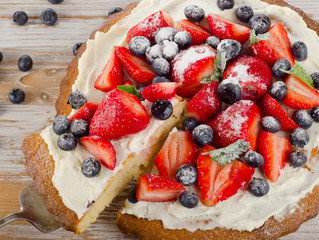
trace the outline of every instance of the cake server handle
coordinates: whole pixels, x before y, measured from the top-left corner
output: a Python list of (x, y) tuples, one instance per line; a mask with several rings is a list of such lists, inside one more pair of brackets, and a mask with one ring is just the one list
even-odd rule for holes
[(8, 215), (0, 220), (0, 228), (1, 228), (6, 225), (14, 221), (25, 220), (26, 220), (22, 211), (21, 211)]

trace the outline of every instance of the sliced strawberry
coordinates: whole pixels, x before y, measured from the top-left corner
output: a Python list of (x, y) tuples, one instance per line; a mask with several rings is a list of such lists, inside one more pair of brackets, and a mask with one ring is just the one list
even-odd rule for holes
[(319, 106), (319, 93), (316, 89), (312, 88), (305, 83), (303, 81), (292, 75), (288, 75), (286, 79), (285, 80), (287, 87), (288, 88), (286, 97), (284, 98), (282, 102), (289, 107), (299, 109), (308, 109)]
[(106, 137), (110, 139), (118, 139), (126, 135), (136, 133), (146, 128), (149, 122), (149, 116), (145, 108), (141, 103), (140, 100), (133, 95), (116, 89), (114, 89), (105, 96), (101, 103), (98, 107), (91, 121), (89, 132), (90, 135), (95, 135), (102, 136)]
[(177, 55), (172, 63), (172, 77), (175, 82), (181, 84), (177, 90), (177, 94), (183, 97), (191, 97), (195, 95), (198, 91), (202, 89), (206, 85), (201, 83), (204, 77), (207, 77), (214, 73), (214, 61), (216, 57), (216, 50), (206, 45), (197, 45), (189, 48), (181, 52)]
[(76, 113), (72, 115), (69, 119), (71, 123), (75, 120), (77, 119), (81, 119), (87, 121), (89, 123), (90, 123), (92, 118), (95, 113), (96, 110), (98, 106), (98, 104), (92, 102), (88, 102), (79, 109)]
[(176, 200), (180, 193), (181, 193), (187, 189), (181, 184), (164, 176), (159, 176), (151, 174), (147, 174), (140, 177), (136, 193), (136, 198), (141, 201), (157, 202), (161, 202), (172, 201)]
[(217, 147), (225, 147), (235, 142), (240, 139), (244, 139), (244, 140), (249, 142), (252, 150), (255, 150), (257, 147), (258, 134), (260, 129), (260, 124), (261, 116), (260, 111), (258, 107), (253, 101), (247, 100), (240, 100), (223, 111), (216, 116), (210, 121), (205, 124), (209, 125), (214, 131), (214, 136), (213, 145)]
[(214, 81), (198, 92), (189, 102), (187, 107), (188, 115), (192, 117), (195, 117), (198, 121), (202, 123), (205, 122), (221, 111), (222, 105), (222, 103), (217, 94), (218, 82)]
[(172, 82), (163, 82), (159, 83), (155, 83), (148, 86), (143, 90), (141, 94), (143, 98), (144, 98), (151, 102), (155, 102), (156, 100), (163, 99), (169, 99), (175, 96), (176, 94), (177, 87), (180, 86), (176, 83)]
[(152, 68), (143, 58), (134, 56), (129, 50), (124, 47), (122, 47), (118, 46), (117, 48), (116, 46), (116, 53), (122, 65), (125, 69), (130, 77), (137, 82), (143, 84), (149, 84), (156, 75)]
[(288, 115), (277, 101), (268, 94), (265, 94), (262, 100), (261, 105), (261, 109), (264, 116), (272, 116), (275, 118), (277, 118), (281, 125), (281, 130), (286, 131), (291, 131), (299, 127)]
[(278, 136), (273, 133), (262, 131), (259, 137), (258, 144), (258, 150), (260, 154), (264, 157), (264, 162), (263, 169), (264, 173), (269, 180), (273, 182), (277, 181), (280, 175), (281, 171), (284, 167), (288, 159), (289, 154), (291, 149), (291, 145), (289, 141), (285, 138)]
[(87, 137), (83, 137), (80, 139), (80, 143), (85, 147), (85, 149), (101, 162), (104, 165), (108, 168), (112, 170), (115, 168), (116, 162), (116, 153), (114, 148), (112, 144), (107, 138), (98, 136), (85, 136)]
[(251, 29), (243, 25), (231, 21), (214, 14), (209, 14), (207, 20), (210, 28), (213, 33), (213, 35), (221, 39), (233, 39), (238, 41), (243, 44), (244, 43), (249, 39)]
[(192, 39), (192, 45), (197, 45), (205, 43), (207, 38), (212, 35), (209, 30), (205, 28), (198, 24), (192, 22), (188, 20), (182, 20), (178, 22), (177, 23), (177, 29), (180, 31), (186, 31), (191, 35)]
[(129, 80), (127, 80), (121, 85), (126, 86), (132, 86), (133, 85), (131, 81)]
[(243, 54), (245, 55), (241, 55), (229, 64), (226, 69), (223, 76), (223, 80), (231, 79), (239, 83), (242, 88), (242, 99), (251, 100), (255, 101), (262, 97), (268, 90), (272, 84), (272, 72), (269, 66), (262, 60), (258, 58), (247, 55)]
[(119, 85), (121, 85), (123, 81), (123, 70), (120, 62), (119, 59), (116, 54), (116, 47), (113, 47), (112, 50), (111, 55), (107, 63), (99, 76), (95, 82), (94, 87), (99, 90), (105, 92), (111, 91)]
[(132, 38), (138, 36), (143, 36), (147, 38), (151, 41), (153, 41), (155, 36), (155, 35), (160, 28), (167, 27), (174, 27), (174, 22), (172, 18), (168, 13), (160, 11), (158, 11), (148, 17), (130, 29), (127, 34), (126, 41), (128, 44)]
[(196, 159), (198, 155), (198, 148), (196, 144), (192, 141), (192, 136), (189, 132), (183, 131), (176, 131), (178, 132), (171, 133), (166, 140), (164, 145), (161, 150), (157, 156), (154, 160), (154, 164), (155, 164), (158, 170), (160, 175), (170, 177), (168, 178), (175, 179), (176, 177), (176, 172), (178, 168), (184, 164), (194, 165)]

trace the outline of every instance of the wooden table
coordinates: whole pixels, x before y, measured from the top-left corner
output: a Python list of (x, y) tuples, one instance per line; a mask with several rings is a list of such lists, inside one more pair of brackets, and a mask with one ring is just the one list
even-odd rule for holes
[[(75, 43), (85, 41), (93, 30), (103, 23), (110, 8), (117, 6), (125, 6), (135, 0), (65, 0), (61, 5), (53, 5), (44, 0), (1, 0), (0, 9), (0, 50), (4, 55), (4, 59), (0, 66), (0, 157), (0, 218), (19, 209), (18, 195), (20, 190), (32, 180), (26, 174), (24, 168), (24, 159), (20, 148), (24, 137), (31, 133), (41, 130), (52, 122), (55, 114), (54, 103), (58, 95), (58, 86), (65, 73), (67, 65), (73, 57), (72, 48)], [(0, 240), (15, 239), (127, 239), (119, 232), (115, 223), (116, 213), (122, 204), (125, 194), (121, 194), (117, 199), (116, 203), (104, 211), (96, 222), (82, 236), (76, 236), (71, 233), (61, 229), (51, 234), (41, 234), (28, 223), (23, 222), (10, 224), (0, 230)], [(282, 239), (319, 239), (319, 217), (302, 225), (298, 232)], [(301, 8), (315, 19), (319, 20), (319, 0), (286, 0), (291, 4)], [(53, 27), (44, 26), (41, 22), (39, 17), (42, 10), (49, 7), (55, 9), (59, 17), (58, 23)], [(8, 99), (8, 92), (14, 87), (20, 87), (26, 92), (26, 101), (20, 105), (12, 105)], [(20, 72), (17, 67), (17, 59), (24, 54), (28, 54), (34, 59), (34, 65), (32, 71), (25, 73)], [(12, 21), (12, 14), (18, 10), (24, 10), (29, 16), (29, 22), (24, 26), (17, 26)]]

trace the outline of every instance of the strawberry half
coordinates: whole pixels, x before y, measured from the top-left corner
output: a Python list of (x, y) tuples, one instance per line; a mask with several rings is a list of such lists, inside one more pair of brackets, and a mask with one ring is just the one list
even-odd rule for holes
[(288, 160), (288, 156), (291, 149), (291, 145), (289, 141), (285, 138), (278, 136), (273, 133), (263, 131), (259, 137), (258, 146), (258, 150), (260, 154), (264, 157), (264, 162), (263, 169), (264, 173), (269, 180), (273, 182), (277, 181), (283, 168)]
[(154, 164), (155, 164), (158, 170), (160, 175), (170, 177), (168, 178), (175, 179), (176, 177), (176, 172), (178, 168), (184, 164), (194, 165), (196, 159), (198, 155), (198, 148), (196, 144), (192, 141), (192, 136), (189, 132), (183, 131), (176, 131), (178, 132), (171, 133), (166, 140), (164, 145), (157, 156), (154, 160)]
[(145, 108), (141, 103), (140, 100), (133, 95), (116, 89), (114, 89), (106, 95), (103, 99), (101, 103), (98, 107), (91, 121), (89, 131), (89, 135), (95, 135), (107, 137), (109, 139), (118, 139), (126, 135), (136, 133), (146, 128), (149, 122), (149, 116)]
[(112, 144), (107, 138), (98, 136), (85, 136), (80, 139), (80, 143), (85, 147), (87, 151), (93, 155), (96, 158), (104, 165), (108, 168), (112, 170), (115, 168), (116, 162), (116, 153), (114, 148)]
[(156, 100), (163, 99), (169, 99), (175, 96), (178, 85), (177, 83), (171, 82), (163, 82), (159, 83), (155, 83), (148, 86), (143, 90), (141, 94), (143, 98), (144, 98), (151, 102), (155, 102)]
[(156, 75), (156, 74), (152, 69), (152, 68), (143, 58), (134, 56), (129, 50), (124, 47), (120, 46), (116, 47), (116, 53), (122, 65), (123, 66), (130, 77), (137, 82), (143, 84), (150, 84), (152, 80)]
[(243, 44), (244, 43), (249, 39), (250, 35), (250, 28), (247, 27), (238, 23), (236, 23), (226, 19), (214, 14), (209, 14), (207, 20), (210, 28), (213, 33), (213, 35), (221, 39), (233, 39), (238, 41)]
[(75, 120), (77, 119), (81, 119), (86, 121), (89, 123), (90, 123), (92, 118), (95, 113), (96, 109), (98, 108), (98, 104), (97, 104), (93, 102), (88, 102), (79, 109), (76, 113), (72, 115), (69, 119), (71, 123)]
[(140, 177), (136, 193), (136, 198), (141, 201), (157, 202), (161, 202), (172, 201), (176, 200), (180, 193), (181, 193), (187, 189), (181, 184), (164, 176), (159, 176), (151, 174), (147, 174)]
[(200, 25), (194, 23), (189, 20), (182, 20), (178, 22), (177, 23), (177, 29), (180, 31), (186, 31), (191, 35), (192, 39), (192, 45), (197, 45), (205, 43), (207, 38), (212, 35), (209, 30), (208, 30)]
[(123, 81), (123, 70), (120, 62), (119, 59), (116, 54), (116, 47), (113, 47), (110, 58), (99, 76), (95, 82), (94, 87), (99, 90), (105, 92), (111, 91), (119, 85), (121, 85)]

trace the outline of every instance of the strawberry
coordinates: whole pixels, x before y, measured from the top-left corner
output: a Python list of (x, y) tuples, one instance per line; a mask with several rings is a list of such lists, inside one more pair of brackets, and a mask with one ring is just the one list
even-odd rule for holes
[(155, 83), (148, 86), (143, 90), (141, 94), (143, 98), (144, 98), (151, 102), (155, 102), (156, 100), (163, 99), (169, 99), (175, 96), (178, 85), (177, 83), (171, 82), (162, 82), (158, 83)]
[(208, 85), (197, 93), (189, 102), (187, 107), (188, 115), (192, 117), (195, 117), (198, 121), (202, 123), (205, 122), (212, 117), (221, 111), (222, 105), (222, 103), (217, 94), (218, 82), (214, 81)]
[(281, 130), (286, 131), (291, 131), (299, 127), (288, 115), (277, 101), (268, 94), (265, 94), (262, 100), (261, 105), (261, 109), (264, 116), (272, 116), (275, 118), (277, 118), (281, 125)]
[(181, 184), (164, 176), (159, 176), (151, 174), (147, 174), (140, 177), (136, 193), (136, 198), (141, 201), (158, 202), (163, 202), (172, 201), (176, 200), (180, 193), (181, 193), (187, 189)]
[(191, 35), (192, 39), (192, 45), (197, 45), (205, 43), (207, 38), (212, 35), (209, 30), (208, 30), (200, 25), (192, 22), (189, 20), (182, 20), (178, 22), (177, 23), (177, 29), (180, 31), (186, 31)]
[(172, 63), (172, 76), (173, 80), (177, 83), (181, 83), (177, 90), (177, 94), (183, 97), (191, 97), (195, 95), (198, 91), (202, 89), (206, 85), (201, 83), (203, 78), (209, 76), (214, 73), (214, 61), (216, 57), (216, 50), (206, 45), (196, 45), (189, 48), (181, 52), (177, 55)]
[(129, 30), (127, 34), (126, 41), (128, 44), (132, 38), (138, 36), (143, 36), (147, 38), (151, 41), (155, 41), (154, 40), (155, 35), (160, 28), (167, 27), (174, 27), (174, 22), (172, 18), (168, 13), (160, 11), (158, 11), (148, 17), (140, 22)]
[(98, 106), (98, 104), (92, 102), (88, 102), (79, 109), (76, 113), (72, 115), (69, 119), (71, 123), (75, 120), (77, 119), (81, 119), (87, 121), (89, 123), (90, 123), (92, 118), (95, 113), (96, 110)]
[(122, 65), (125, 69), (130, 77), (137, 82), (143, 84), (149, 84), (156, 75), (152, 68), (143, 58), (134, 56), (129, 50), (124, 47), (122, 47), (118, 46), (117, 48), (116, 46), (116, 53)]
[(99, 76), (95, 82), (94, 87), (99, 90), (105, 92), (111, 91), (119, 85), (121, 85), (123, 81), (123, 70), (120, 62), (119, 59), (116, 54), (116, 47), (113, 47), (110, 58)]
[(89, 131), (89, 135), (95, 135), (102, 136), (106, 137), (110, 139), (118, 139), (126, 135), (136, 133), (146, 128), (149, 122), (149, 116), (145, 108), (141, 103), (139, 99), (133, 95), (116, 89), (114, 89), (105, 96), (101, 103), (98, 107), (91, 121)]
[(121, 85), (126, 86), (132, 86), (133, 85), (131, 81), (129, 80), (127, 80)]
[(210, 28), (213, 33), (213, 35), (221, 39), (233, 39), (238, 41), (243, 44), (244, 43), (249, 39), (251, 29), (247, 27), (238, 23), (236, 23), (226, 19), (214, 14), (209, 14), (207, 20)]
[(85, 136), (80, 139), (80, 143), (84, 146), (84, 148), (96, 158), (104, 165), (108, 168), (112, 170), (115, 168), (116, 162), (116, 153), (114, 148), (112, 144), (107, 138), (98, 136)]
[(215, 150), (213, 146), (206, 145), (202, 150), (197, 160), (198, 184), (200, 188), (202, 203), (206, 206), (210, 207), (215, 205), (219, 202), (227, 199), (237, 193), (239, 189), (244, 188), (248, 184), (251, 179), (253, 175), (255, 170), (244, 163), (239, 161), (235, 161), (230, 164), (224, 166), (220, 166), (217, 162), (212, 160), (209, 155), (200, 155), (202, 153)]
[(319, 92), (315, 89), (312, 88), (298, 78), (292, 75), (288, 75), (285, 80), (287, 87), (288, 88), (286, 97), (284, 98), (282, 102), (289, 107), (299, 109), (308, 109), (319, 106)]
[(154, 164), (155, 164), (158, 170), (160, 175), (168, 177), (175, 180), (177, 169), (184, 164), (189, 164), (194, 165), (196, 159), (198, 155), (198, 149), (197, 145), (193, 142), (191, 133), (184, 131), (177, 131), (170, 134), (166, 140), (164, 145), (157, 156), (154, 160)]
[(289, 141), (285, 138), (278, 136), (273, 133), (262, 131), (259, 137), (258, 144), (258, 150), (260, 154), (264, 157), (264, 162), (263, 169), (264, 173), (269, 180), (273, 182), (277, 181), (283, 168), (288, 160), (288, 156), (291, 149), (291, 145)]
[(231, 79), (239, 83), (242, 88), (242, 99), (251, 100), (255, 101), (262, 97), (268, 90), (272, 84), (272, 72), (269, 66), (262, 60), (258, 58), (243, 54), (238, 57), (228, 65), (225, 71), (223, 76), (223, 80)]
[(232, 143), (236, 142), (237, 140), (242, 139), (250, 143), (252, 151), (257, 148), (257, 139), (260, 128), (260, 124), (261, 116), (260, 111), (258, 107), (253, 101), (247, 100), (240, 100), (223, 111), (216, 116), (210, 121), (205, 124), (209, 125), (214, 131), (214, 136), (213, 145), (217, 147), (225, 147)]

